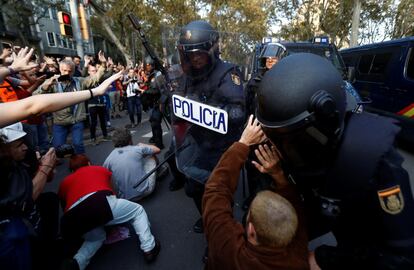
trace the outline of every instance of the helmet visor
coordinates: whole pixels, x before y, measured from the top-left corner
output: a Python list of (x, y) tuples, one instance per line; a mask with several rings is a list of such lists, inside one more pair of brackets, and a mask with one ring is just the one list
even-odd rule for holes
[(272, 43), (265, 45), (265, 46), (262, 51), (260, 57), (262, 58), (275, 57), (279, 59), (280, 59), (285, 56), (286, 48), (282, 45), (278, 43)]

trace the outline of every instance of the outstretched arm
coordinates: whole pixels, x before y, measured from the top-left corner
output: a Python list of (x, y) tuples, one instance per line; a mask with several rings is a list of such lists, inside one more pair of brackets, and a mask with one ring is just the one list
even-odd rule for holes
[[(17, 101), (0, 104), (0, 127), (8, 125), (24, 119), (30, 116), (43, 114), (49, 112), (53, 112), (80, 102), (87, 100), (91, 97), (89, 90), (83, 90), (83, 91), (49, 94), (36, 95)], [(91, 89), (93, 96), (103, 95), (106, 91), (109, 85), (114, 81), (120, 78), (122, 72), (120, 72), (105, 80), (98, 87)]]

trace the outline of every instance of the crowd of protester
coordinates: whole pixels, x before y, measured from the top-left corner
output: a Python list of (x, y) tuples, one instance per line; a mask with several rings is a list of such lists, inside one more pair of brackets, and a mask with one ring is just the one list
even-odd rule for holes
[[(150, 233), (148, 219), (141, 205), (123, 199), (122, 193), (115, 194), (114, 190), (122, 190), (122, 182), (113, 187), (112, 172), (100, 166), (89, 166), (84, 147), (84, 126), (88, 122), (91, 141), (97, 144), (96, 127), (99, 117), (103, 140), (109, 140), (108, 129), (111, 125), (111, 119), (121, 117), (121, 111), (127, 108), (126, 92), (128, 83), (127, 69), (121, 64), (115, 65), (110, 57), (106, 58), (102, 51), (96, 57), (86, 56), (82, 62), (79, 56), (58, 58), (46, 56), (40, 59), (34, 54), (34, 49), (12, 47), (5, 44), (0, 57), (0, 153), (2, 181), (0, 185), (0, 263), (4, 269), (57, 269), (61, 266), (70, 270), (75, 259), (76, 269), (84, 269), (93, 255), (106, 237), (99, 228), (89, 231), (99, 225), (123, 223), (130, 220), (140, 239), (144, 257), (149, 262), (153, 261), (159, 252), (160, 244)], [(110, 219), (90, 218), (92, 223), (85, 221), (79, 229), (69, 225), (69, 234), (87, 239), (72, 259), (63, 261), (64, 251), (60, 239), (67, 231), (63, 225), (74, 221), (71, 217), (73, 213), (88, 214), (90, 210), (87, 203), (96, 198), (99, 202), (106, 190), (113, 195), (111, 202), (102, 202), (111, 207), (106, 213), (111, 215)], [(74, 175), (63, 182), (59, 192), (60, 199), (54, 192), (44, 192), (45, 185), (54, 178), (54, 172), (57, 165), (59, 152), (72, 155), (70, 161), (70, 168)], [(141, 152), (140, 160), (144, 169), (149, 165), (155, 167), (155, 160), (150, 158), (145, 161), (145, 156), (159, 153), (160, 149), (150, 145), (131, 146), (132, 153)], [(132, 141), (129, 130), (122, 129), (115, 133), (128, 134), (130, 140), (124, 145), (119, 144), (119, 136), (114, 138), (115, 150), (120, 147), (128, 154), (127, 147)], [(150, 177), (141, 188), (141, 197), (146, 196), (154, 190), (154, 177)], [(73, 188), (83, 177), (76, 177), (81, 171), (91, 176), (91, 184), (81, 183), (82, 189)], [(59, 201), (63, 202), (64, 213), (59, 234)], [(117, 163), (108, 157), (108, 165), (116, 172)], [(69, 132), (73, 135), (71, 144), (66, 143)], [(142, 84), (144, 77), (141, 71), (140, 87), (146, 89)], [(138, 66), (132, 72), (138, 76), (139, 71)], [(67, 210), (77, 209), (71, 212), (68, 219)]]

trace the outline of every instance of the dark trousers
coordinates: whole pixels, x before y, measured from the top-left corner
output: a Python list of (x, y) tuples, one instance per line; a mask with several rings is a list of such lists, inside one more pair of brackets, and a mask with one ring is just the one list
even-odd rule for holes
[(201, 216), (202, 214), (202, 198), (204, 193), (205, 187), (204, 185), (193, 179), (187, 179), (186, 183), (185, 184), (185, 191), (187, 196), (192, 198), (200, 214)]
[(100, 126), (104, 137), (108, 136), (107, 135), (107, 131), (105, 117), (105, 113), (106, 107), (104, 106), (91, 106), (93, 107), (89, 107), (89, 111), (91, 122), (90, 127), (91, 139), (95, 139), (96, 137), (96, 133), (97, 119), (99, 116)]
[(133, 97), (128, 97), (128, 111), (131, 124), (135, 124), (135, 119), (134, 118), (135, 112), (137, 115), (137, 121), (136, 123), (139, 124), (141, 123), (141, 119), (142, 111), (141, 101), (140, 97), (136, 96), (131, 96)]
[(162, 114), (159, 109), (157, 105), (156, 107), (151, 110), (151, 114), (150, 119), (149, 118), (151, 124), (152, 134), (154, 141), (157, 144), (163, 144), (162, 135), (162, 125), (161, 127), (162, 119)]

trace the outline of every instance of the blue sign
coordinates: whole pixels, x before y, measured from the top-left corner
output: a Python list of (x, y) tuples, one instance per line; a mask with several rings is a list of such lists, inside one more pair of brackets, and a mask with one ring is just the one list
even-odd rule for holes
[(228, 129), (228, 115), (226, 111), (221, 109), (185, 98), (177, 95), (172, 96), (173, 111), (175, 116), (195, 124), (217, 132), (222, 134), (226, 134)]

